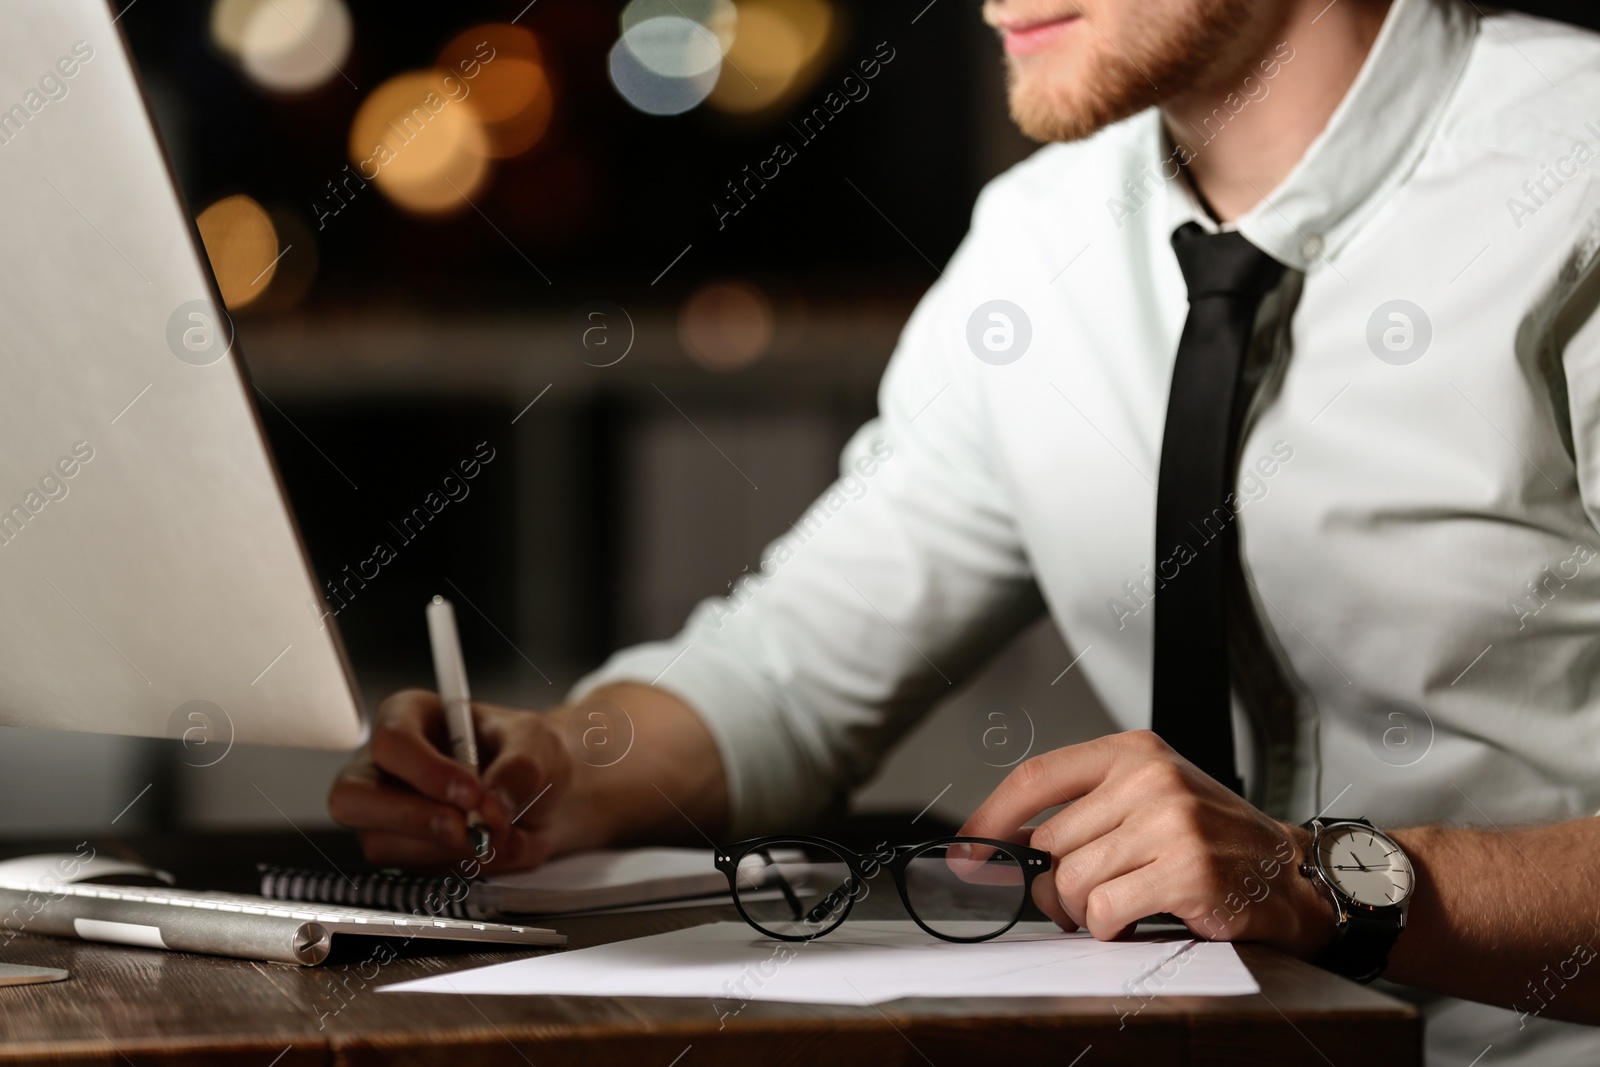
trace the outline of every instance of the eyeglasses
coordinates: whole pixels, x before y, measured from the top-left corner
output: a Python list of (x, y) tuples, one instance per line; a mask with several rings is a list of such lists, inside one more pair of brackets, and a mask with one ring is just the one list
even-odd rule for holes
[[(861, 854), (825, 839), (803, 836), (773, 837), (750, 839), (716, 851), (715, 867), (726, 875), (736, 908), (748, 924), (769, 937), (787, 941), (809, 941), (830, 933), (844, 921), (857, 899), (867, 895), (867, 882), (884, 869), (890, 871), (908, 915), (928, 934), (952, 942), (982, 942), (1001, 935), (1018, 921), (1029, 898), (1033, 879), (1050, 868), (1050, 853), (1000, 840), (953, 836), (910, 846), (881, 846), (870, 854)], [(773, 889), (782, 895), (783, 905), (770, 909)], [(788, 917), (756, 918), (755, 913), (786, 912)]]

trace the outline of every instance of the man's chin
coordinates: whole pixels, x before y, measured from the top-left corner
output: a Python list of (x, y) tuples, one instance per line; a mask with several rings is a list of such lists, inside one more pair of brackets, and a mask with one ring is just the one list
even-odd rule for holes
[(1256, 9), (1272, 0), (1195, 0), (1179, 20), (1149, 19), (1118, 46), (1100, 38), (1071, 34), (1055, 44), (1026, 56), (1012, 56), (1007, 64), (1011, 116), (1025, 135), (1040, 142), (1077, 141), (1203, 84), (1219, 59), (1237, 54), (1241, 34)]
[(1088, 137), (1107, 124), (1080, 100), (1064, 98), (1062, 94), (1013, 84), (1009, 97), (1011, 118), (1025, 136), (1040, 143), (1075, 141)]
[(1033, 56), (1008, 64), (1008, 86), (1011, 117), (1026, 136), (1043, 143), (1081, 140), (1156, 103), (1159, 98), (1152, 85), (1124, 60), (1108, 58), (1092, 48), (1078, 48), (1070, 54)]
[(1081, 140), (1116, 122), (1128, 117), (1147, 106), (1148, 102), (1125, 90), (1109, 94), (1081, 83), (1068, 86), (1044, 83), (1040, 79), (1020, 77), (1013, 73), (1010, 84), (1009, 99), (1011, 118), (1026, 136), (1041, 143)]

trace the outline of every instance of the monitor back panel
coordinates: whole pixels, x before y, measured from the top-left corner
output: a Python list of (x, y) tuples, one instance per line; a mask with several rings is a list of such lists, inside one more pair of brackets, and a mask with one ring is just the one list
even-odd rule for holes
[(248, 742), (347, 748), (361, 738), (361, 712), (331, 618), (326, 615), (260, 428), (254, 401), (189, 216), (175, 189), (121, 37), (106, 0), (16, 0), (0, 8), (0, 429), (0, 725), (174, 737), (196, 743)]

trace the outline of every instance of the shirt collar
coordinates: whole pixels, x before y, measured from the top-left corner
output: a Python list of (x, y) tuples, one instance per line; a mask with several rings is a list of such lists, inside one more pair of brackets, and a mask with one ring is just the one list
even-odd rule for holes
[[(1478, 26), (1476, 16), (1460, 0), (1395, 0), (1359, 74), (1323, 130), (1285, 180), (1250, 211), (1222, 229), (1238, 229), (1256, 246), (1290, 267), (1302, 271), (1336, 253), (1407, 176), (1421, 157), (1464, 69)], [(1186, 221), (1195, 221), (1210, 231), (1218, 228), (1202, 209), (1182, 177), (1166, 182), (1170, 231)]]

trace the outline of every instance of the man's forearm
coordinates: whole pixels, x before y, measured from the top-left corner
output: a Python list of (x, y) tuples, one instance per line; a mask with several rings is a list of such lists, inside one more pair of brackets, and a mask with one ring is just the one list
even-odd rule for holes
[(1539, 828), (1488, 830), (1423, 827), (1392, 832), (1416, 866), (1417, 886), (1406, 929), (1393, 949), (1386, 979), (1514, 1009), (1521, 1014), (1589, 1023), (1600, 1023), (1600, 819), (1587, 818)]
[(560, 852), (576, 848), (670, 842), (708, 846), (722, 834), (729, 814), (726, 775), (716, 743), (703, 722), (687, 704), (664, 690), (640, 684), (616, 684), (597, 689), (581, 702), (548, 713), (567, 744), (573, 767), (573, 785), (565, 801), (572, 838), (561, 843)]

